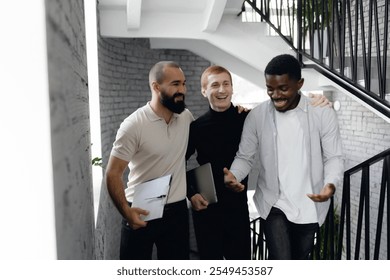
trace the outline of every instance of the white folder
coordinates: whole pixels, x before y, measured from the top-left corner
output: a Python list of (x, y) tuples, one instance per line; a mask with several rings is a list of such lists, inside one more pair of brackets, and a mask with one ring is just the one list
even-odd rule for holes
[(164, 207), (167, 201), (170, 185), (172, 175), (166, 175), (140, 184), (135, 186), (134, 199), (133, 197), (132, 207), (137, 207), (149, 211), (149, 214), (145, 216), (141, 216), (141, 220), (148, 221), (160, 218), (162, 218), (163, 214)]

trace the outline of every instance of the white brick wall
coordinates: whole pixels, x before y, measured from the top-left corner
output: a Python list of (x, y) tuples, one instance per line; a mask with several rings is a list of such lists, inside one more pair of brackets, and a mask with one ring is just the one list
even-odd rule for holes
[[(341, 103), (341, 109), (337, 112), (343, 144), (345, 156), (345, 168), (346, 170), (389, 148), (390, 148), (390, 124), (385, 121), (349, 97), (341, 93), (333, 93), (333, 100), (339, 100)], [(381, 175), (382, 177), (382, 169), (383, 161), (373, 165), (370, 169), (370, 258), (373, 258), (375, 233), (377, 220)], [(360, 196), (361, 172), (351, 176), (351, 214), (353, 222), (352, 233), (352, 252), (354, 252), (356, 240), (356, 232), (358, 212), (358, 208)], [(380, 259), (386, 259), (387, 257), (385, 234), (387, 230), (386, 223), (384, 223), (382, 231)], [(364, 258), (364, 233), (363, 231), (360, 251), (360, 258)], [(337, 190), (337, 200), (340, 204), (341, 199), (341, 189)], [(337, 210), (341, 210), (340, 205)], [(383, 219), (386, 220), (386, 214)], [(364, 231), (364, 221), (363, 223), (363, 229)]]

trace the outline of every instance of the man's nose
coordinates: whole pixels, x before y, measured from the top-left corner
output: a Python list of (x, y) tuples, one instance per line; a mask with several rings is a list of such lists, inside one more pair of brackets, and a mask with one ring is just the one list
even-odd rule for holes
[(180, 85), (179, 88), (180, 93), (181, 93), (185, 94), (186, 92), (186, 85), (184, 84), (182, 85)]
[(269, 94), (271, 98), (277, 98), (281, 96), (280, 93), (280, 91), (276, 89), (275, 90), (271, 90), (273, 91)]

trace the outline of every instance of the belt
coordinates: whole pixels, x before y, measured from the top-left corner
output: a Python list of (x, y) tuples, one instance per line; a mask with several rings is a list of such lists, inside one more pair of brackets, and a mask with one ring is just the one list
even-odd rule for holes
[(187, 204), (186, 199), (183, 200), (167, 204), (164, 207), (164, 212), (168, 211), (172, 211), (177, 210), (187, 209)]

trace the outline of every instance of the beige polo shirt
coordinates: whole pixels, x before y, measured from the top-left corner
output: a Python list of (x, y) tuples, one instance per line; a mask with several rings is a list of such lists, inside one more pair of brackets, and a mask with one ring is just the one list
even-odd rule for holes
[(116, 157), (129, 162), (129, 167), (130, 171), (128, 179), (127, 187), (125, 191), (127, 200), (132, 203), (135, 186), (143, 182), (166, 175), (172, 174), (171, 186), (167, 203), (177, 202), (186, 198), (186, 192), (185, 155), (187, 147), (189, 132), (189, 125), (194, 119), (190, 111), (186, 109), (180, 114), (174, 114), (169, 124), (166, 123), (164, 119), (156, 115), (148, 103), (146, 105), (138, 109), (123, 121), (117, 133), (111, 154)]

